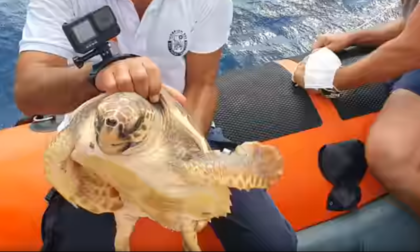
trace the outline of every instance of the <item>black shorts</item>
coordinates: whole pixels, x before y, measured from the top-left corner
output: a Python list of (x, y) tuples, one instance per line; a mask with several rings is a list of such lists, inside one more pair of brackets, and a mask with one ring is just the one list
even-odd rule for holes
[(392, 83), (392, 91), (394, 91), (400, 89), (404, 89), (412, 92), (418, 95), (420, 95), (420, 70), (414, 70), (403, 75), (403, 76)]

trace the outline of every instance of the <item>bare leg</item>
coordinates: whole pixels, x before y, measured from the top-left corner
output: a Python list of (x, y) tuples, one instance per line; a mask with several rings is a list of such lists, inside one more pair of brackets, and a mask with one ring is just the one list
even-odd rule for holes
[(197, 230), (197, 224), (195, 223), (189, 223), (191, 224), (184, 225), (182, 232), (183, 241), (183, 245), (184, 251), (201, 251), (201, 249), (198, 243), (196, 228)]
[(283, 67), (291, 73), (293, 73), (293, 72), (298, 64), (297, 62), (287, 59), (282, 59), (284, 60), (275, 61), (275, 63), (277, 63)]
[[(416, 213), (420, 215), (420, 96), (412, 92), (405, 89), (399, 89), (392, 93), (371, 129), (367, 144), (367, 157), (369, 165), (374, 176), (393, 194), (400, 200), (410, 206)], [(420, 85), (420, 79), (415, 84)]]
[(134, 230), (136, 222), (140, 218), (130, 215), (128, 210), (124, 209), (123, 209), (116, 212), (115, 213), (116, 229), (115, 246), (115, 250), (118, 251), (130, 251), (130, 239), (131, 235)]

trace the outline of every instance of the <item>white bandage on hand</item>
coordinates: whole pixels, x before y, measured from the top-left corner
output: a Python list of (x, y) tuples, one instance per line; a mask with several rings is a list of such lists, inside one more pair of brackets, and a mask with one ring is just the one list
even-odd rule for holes
[(334, 89), (334, 79), (336, 71), (340, 68), (342, 64), (341, 61), (335, 53), (325, 47), (320, 49), (309, 55), (305, 68), (304, 80), (305, 82), (305, 89)]
[[(315, 51), (306, 57), (301, 63), (305, 63), (305, 70), (304, 77), (305, 89), (313, 89), (317, 90), (322, 89), (335, 89), (333, 84), (336, 71), (340, 68), (342, 64), (341, 61), (335, 53), (328, 49), (325, 47)], [(292, 79), (292, 81), (294, 77), (294, 73)]]

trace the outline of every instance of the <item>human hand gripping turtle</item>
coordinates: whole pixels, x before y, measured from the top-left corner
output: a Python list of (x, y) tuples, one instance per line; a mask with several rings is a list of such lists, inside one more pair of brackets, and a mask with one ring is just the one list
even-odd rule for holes
[(114, 62), (98, 73), (95, 80), (95, 85), (97, 89), (108, 94), (113, 94), (119, 92), (134, 92), (149, 100), (150, 102), (155, 103), (159, 101), (159, 94), (163, 86), (178, 102), (184, 105), (186, 101), (185, 97), (178, 91), (168, 86), (162, 84), (160, 72), (159, 68), (147, 57), (135, 57)]
[(182, 232), (184, 251), (200, 251), (196, 233), (203, 229), (212, 218), (227, 216), (230, 212), (231, 201), (229, 187), (245, 190), (256, 188), (268, 188), (279, 179), (283, 171), (283, 158), (276, 147), (254, 142), (248, 142), (238, 146), (235, 151), (229, 154), (211, 150), (206, 140), (195, 128), (188, 114), (181, 104), (186, 101), (181, 94), (169, 88), (161, 88), (159, 71), (147, 58), (134, 58), (112, 64), (97, 76), (97, 88), (107, 92), (91, 99), (80, 106), (71, 114), (69, 125), (60, 132), (46, 150), (44, 158), (47, 179), (66, 200), (76, 206), (97, 214), (104, 213), (114, 213), (116, 224), (115, 250), (120, 251), (129, 251), (131, 234), (138, 219), (146, 216), (170, 230)]

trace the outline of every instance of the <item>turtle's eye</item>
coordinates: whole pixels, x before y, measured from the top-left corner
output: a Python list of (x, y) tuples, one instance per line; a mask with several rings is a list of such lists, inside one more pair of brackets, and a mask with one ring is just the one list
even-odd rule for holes
[(104, 124), (104, 118), (101, 116), (97, 116), (94, 122), (95, 131), (98, 133), (100, 132)]

